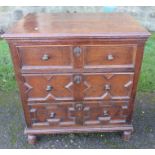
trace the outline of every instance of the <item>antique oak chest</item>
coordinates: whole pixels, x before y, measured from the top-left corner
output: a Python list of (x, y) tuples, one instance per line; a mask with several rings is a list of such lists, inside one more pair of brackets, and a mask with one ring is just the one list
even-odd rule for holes
[(28, 142), (32, 144), (36, 143), (36, 136), (42, 134), (92, 132), (122, 132), (124, 140), (128, 140), (133, 130), (132, 119), (135, 95), (143, 56), (144, 45), (146, 40), (150, 34), (131, 17), (126, 14), (117, 13), (107, 14), (100, 13), (92, 14), (82, 14), (78, 13), (72, 14), (48, 14), (40, 13), (38, 14), (29, 14), (22, 19), (7, 32), (3, 37), (8, 41), (11, 53), (17, 80), (19, 87), (25, 118), (27, 126), (25, 132), (28, 136)]

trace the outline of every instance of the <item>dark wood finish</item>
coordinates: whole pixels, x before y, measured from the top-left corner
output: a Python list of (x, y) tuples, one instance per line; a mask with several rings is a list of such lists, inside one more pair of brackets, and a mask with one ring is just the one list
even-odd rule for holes
[(55, 103), (51, 102), (47, 103), (30, 103), (28, 104), (31, 117), (31, 124), (32, 128), (36, 128), (36, 129), (40, 128), (44, 128), (44, 129), (52, 127), (52, 128), (69, 127), (75, 127), (80, 125), (88, 126), (99, 125), (104, 127), (106, 125), (114, 125), (127, 124), (126, 119), (128, 115), (128, 102), (126, 101), (97, 101), (99, 102), (93, 101), (89, 101), (84, 102), (80, 101), (78, 102), (65, 102)]
[(40, 75), (28, 74), (23, 76), (25, 83), (24, 81), (25, 91), (26, 96), (27, 94), (28, 100), (29, 101), (46, 101), (49, 99), (57, 101), (61, 101), (72, 100), (74, 99), (73, 92), (73, 79), (71, 74), (54, 74)]
[(56, 101), (85, 100), (106, 100), (110, 99), (117, 100), (126, 99), (130, 99), (132, 85), (133, 77), (134, 73), (86, 73), (80, 74), (27, 74), (23, 74), (25, 90), (25, 94), (27, 95), (28, 99), (28, 101), (47, 101), (51, 100)]
[(40, 13), (36, 14), (30, 14), (21, 20), (14, 26), (10, 29), (6, 35), (5, 33), (5, 37), (10, 38), (14, 38), (21, 37), (26, 38), (59, 37), (63, 37), (67, 38), (72, 37), (84, 37), (82, 38), (92, 37), (111, 38), (122, 38), (126, 37), (128, 38), (137, 37), (141, 37), (145, 38), (148, 36), (148, 32), (141, 26), (130, 16), (126, 14), (120, 13), (102, 14), (104, 13), (95, 13), (89, 14), (91, 13), (79, 14), (81, 13), (75, 14), (69, 14), (65, 13), (61, 14), (49, 14)]
[(63, 69), (68, 68), (72, 68), (72, 51), (71, 47), (67, 46), (51, 46), (33, 45), (31, 46), (24, 46), (18, 47), (19, 53), (21, 57), (21, 65), (22, 63), (23, 67), (27, 67), (36, 68), (36, 67), (41, 68), (42, 66), (42, 69), (49, 68), (50, 66), (51, 70), (53, 68), (59, 68)]
[(131, 17), (125, 14), (101, 14), (29, 14), (21, 20), (9, 31), (4, 36), (7, 40), (9, 44), (17, 80), (19, 87), (27, 127), (24, 132), (28, 135), (28, 142), (33, 145), (36, 141), (36, 135), (41, 134), (90, 132), (123, 132), (123, 139), (128, 141), (133, 130), (132, 121), (132, 117), (134, 106), (134, 102), (139, 75), (142, 61), (144, 46), (146, 40), (150, 34)]
[(112, 67), (116, 68), (125, 67), (123, 68), (129, 67), (133, 68), (134, 67), (136, 50), (136, 45), (129, 45), (131, 44), (123, 45), (114, 45), (110, 44), (112, 45), (108, 45), (98, 46), (100, 45), (94, 46), (89, 46), (83, 47), (84, 55), (84, 66), (86, 69), (89, 68), (103, 68)]

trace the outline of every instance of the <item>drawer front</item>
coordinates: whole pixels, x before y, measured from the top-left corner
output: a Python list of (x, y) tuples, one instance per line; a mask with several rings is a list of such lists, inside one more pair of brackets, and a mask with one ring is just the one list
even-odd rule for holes
[(22, 72), (25, 73), (43, 73), (41, 72), (48, 73), (52, 73), (52, 71), (59, 72), (79, 72), (79, 70), (83, 72), (94, 72), (93, 68), (98, 69), (94, 71), (96, 72), (98, 70), (106, 70), (106, 71), (114, 68), (115, 69), (121, 69), (124, 71), (127, 69), (133, 71), (133, 70), (135, 63), (135, 57), (137, 48), (136, 45), (129, 45), (124, 44), (120, 45), (97, 45), (89, 46), (85, 45), (79, 46), (73, 46), (69, 45), (65, 46), (65, 45), (61, 46), (55, 45), (31, 45), (17, 46), (17, 49), (20, 56)]
[(46, 102), (47, 101), (69, 101), (76, 100), (74, 101), (85, 100), (113, 100), (130, 99), (131, 90), (132, 90), (133, 77), (133, 73), (85, 73), (81, 74), (37, 74), (25, 74), (24, 76), (25, 82), (24, 84), (25, 88), (25, 92), (27, 96), (28, 101)]
[(68, 103), (42, 103), (44, 104), (38, 103), (40, 104), (29, 105), (30, 114), (31, 118), (32, 127), (36, 128), (39, 127), (46, 127), (44, 128), (50, 127), (67, 126), (72, 126), (76, 125), (72, 117), (69, 116), (69, 108), (72, 107), (72, 104)]
[(55, 128), (59, 127), (84, 126), (90, 126), (99, 125), (101, 126), (115, 124), (125, 124), (127, 119), (128, 113), (128, 103), (126, 102), (100, 102), (92, 101), (94, 102), (90, 102), (68, 103), (70, 102), (57, 103), (29, 104), (29, 107), (32, 125), (33, 128), (41, 127), (45, 128), (50, 127)]
[(28, 101), (36, 101), (41, 102), (50, 100), (51, 101), (55, 100), (59, 101), (63, 100), (73, 100), (73, 84), (72, 75), (70, 74), (62, 74), (64, 75), (56, 74), (48, 74), (44, 75), (38, 74), (40, 75), (34, 74), (26, 74), (22, 77), (24, 77), (25, 84), (24, 82), (25, 90), (25, 92), (27, 96)]
[(123, 124), (127, 123), (128, 111), (128, 102), (119, 102), (121, 101), (115, 102), (109, 102), (103, 101), (105, 102), (97, 102), (93, 104), (88, 102), (87, 101), (84, 105), (84, 108), (88, 108), (90, 112), (89, 114), (84, 117), (84, 122), (83, 124), (87, 126), (90, 125), (106, 125), (119, 124)]
[(108, 67), (117, 68), (126, 68), (124, 67), (133, 68), (135, 63), (136, 46), (134, 45), (104, 45), (102, 46), (87, 46), (83, 47), (84, 55), (84, 68), (104, 68)]
[(83, 73), (85, 74), (77, 75), (81, 77), (82, 81), (76, 84), (75, 82), (75, 84), (77, 89), (79, 100), (105, 100), (130, 99), (130, 96), (132, 88), (133, 82), (133, 78), (134, 74), (132, 73)]
[(19, 53), (21, 57), (21, 64), (23, 69), (43, 69), (41, 70), (50, 69), (71, 69), (72, 67), (72, 51), (71, 47), (67, 46), (60, 46), (42, 45), (30, 45), (28, 46), (19, 46), (18, 49)]

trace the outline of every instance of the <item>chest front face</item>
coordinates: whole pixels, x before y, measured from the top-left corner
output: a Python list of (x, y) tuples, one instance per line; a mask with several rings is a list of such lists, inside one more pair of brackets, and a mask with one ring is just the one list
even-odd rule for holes
[(9, 44), (12, 49), (13, 60), (15, 64), (16, 68), (19, 72), (20, 79), (18, 79), (20, 83), (21, 93), (24, 97), (24, 105), (27, 107), (25, 111), (28, 119), (28, 125), (33, 128), (47, 127), (54, 128), (63, 126), (67, 127), (74, 126), (96, 126), (100, 125), (102, 126), (106, 125), (127, 124), (130, 122), (132, 113), (134, 93), (133, 93), (136, 88), (138, 74), (140, 65), (143, 52), (143, 42), (136, 40), (108, 40), (86, 39), (82, 41), (79, 39), (63, 41), (61, 40), (40, 40), (37, 42), (34, 40), (30, 40), (22, 42), (20, 40)]

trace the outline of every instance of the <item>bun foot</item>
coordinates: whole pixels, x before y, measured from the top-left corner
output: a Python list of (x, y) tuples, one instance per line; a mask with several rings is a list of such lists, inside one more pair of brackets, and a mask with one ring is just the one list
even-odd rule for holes
[(36, 136), (34, 135), (28, 135), (28, 143), (31, 144), (35, 144), (36, 142)]
[(124, 131), (122, 137), (124, 141), (129, 141), (131, 137), (132, 133), (132, 131)]

